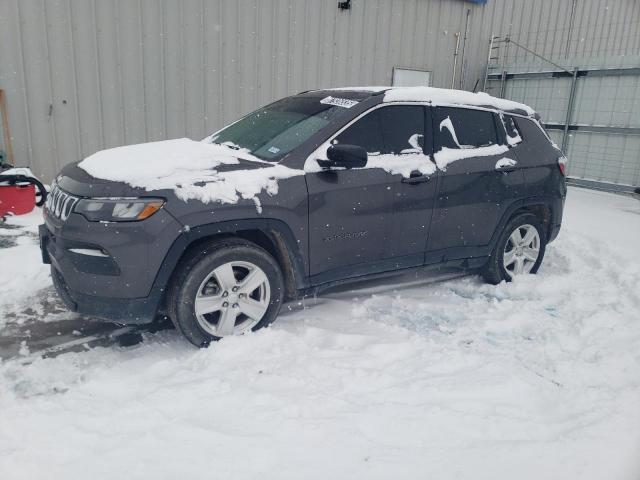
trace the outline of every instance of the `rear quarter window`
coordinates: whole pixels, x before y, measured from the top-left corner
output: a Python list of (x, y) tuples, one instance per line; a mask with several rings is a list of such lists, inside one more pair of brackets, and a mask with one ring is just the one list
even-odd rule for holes
[(510, 146), (516, 146), (522, 142), (522, 137), (513, 116), (504, 114), (500, 114), (500, 117), (505, 130), (507, 144)]

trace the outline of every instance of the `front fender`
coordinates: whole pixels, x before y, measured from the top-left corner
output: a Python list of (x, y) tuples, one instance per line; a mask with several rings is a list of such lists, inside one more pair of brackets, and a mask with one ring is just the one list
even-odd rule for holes
[(172, 275), (184, 254), (190, 246), (203, 239), (249, 231), (260, 231), (269, 237), (277, 246), (279, 242), (284, 242), (285, 246), (283, 253), (287, 255), (287, 259), (291, 266), (296, 289), (303, 289), (307, 287), (306, 262), (304, 253), (299, 247), (299, 243), (288, 225), (281, 220), (270, 218), (251, 218), (218, 222), (189, 228), (184, 228), (182, 232), (175, 240), (169, 249), (156, 276), (152, 289), (152, 296), (156, 297), (159, 301), (168, 286)]

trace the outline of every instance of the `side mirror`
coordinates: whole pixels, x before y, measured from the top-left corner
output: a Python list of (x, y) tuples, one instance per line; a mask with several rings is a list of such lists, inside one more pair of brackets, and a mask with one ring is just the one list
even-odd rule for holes
[(327, 150), (327, 160), (317, 160), (318, 164), (323, 168), (343, 168), (347, 169), (356, 168), (361, 168), (365, 167), (367, 163), (368, 155), (365, 149), (359, 146), (343, 144), (338, 144), (336, 145), (331, 145)]

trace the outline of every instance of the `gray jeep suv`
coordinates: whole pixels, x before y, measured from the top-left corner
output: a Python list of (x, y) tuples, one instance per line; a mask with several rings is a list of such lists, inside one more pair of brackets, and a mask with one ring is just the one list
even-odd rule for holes
[[(546, 247), (559, 233), (566, 190), (564, 157), (542, 129), (537, 114), (526, 106), (481, 94), (419, 87), (415, 88), (355, 88), (309, 91), (280, 100), (251, 113), (199, 143), (184, 139), (108, 150), (64, 168), (55, 180), (44, 211), (45, 224), (39, 228), (44, 263), (50, 263), (54, 286), (69, 310), (126, 324), (151, 322), (157, 315), (168, 315), (181, 333), (196, 346), (205, 346), (214, 339), (265, 327), (275, 320), (283, 302), (339, 283), (411, 269), (447, 265), (479, 270), (488, 282), (496, 283), (539, 270)], [(184, 155), (164, 156), (164, 152), (179, 151), (184, 144)]]

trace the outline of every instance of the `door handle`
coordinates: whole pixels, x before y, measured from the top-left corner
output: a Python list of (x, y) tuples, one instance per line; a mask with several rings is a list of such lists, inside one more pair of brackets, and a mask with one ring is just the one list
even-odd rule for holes
[(400, 182), (410, 184), (415, 184), (427, 182), (429, 181), (431, 177), (426, 175), (419, 175), (413, 176), (413, 175), (407, 178), (403, 178)]

